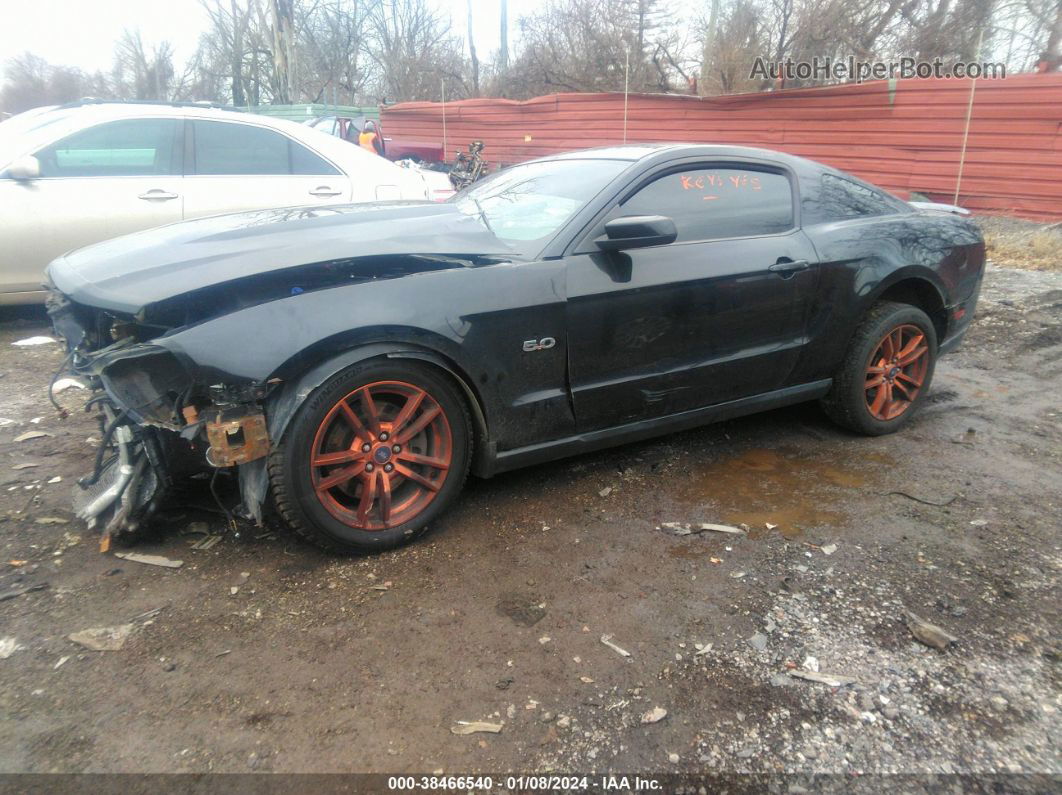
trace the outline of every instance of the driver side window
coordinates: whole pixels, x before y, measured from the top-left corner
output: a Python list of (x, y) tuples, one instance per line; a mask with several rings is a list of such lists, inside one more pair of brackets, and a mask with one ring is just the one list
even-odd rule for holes
[(695, 168), (669, 173), (654, 180), (620, 205), (614, 217), (633, 215), (664, 215), (674, 220), (678, 233), (677, 242), (683, 242), (775, 234), (787, 231), (793, 226), (792, 194), (789, 181), (783, 174), (768, 171), (721, 167), (717, 168)]
[(179, 122), (171, 119), (129, 119), (102, 124), (79, 131), (37, 152), (36, 156), (40, 164), (41, 176), (50, 178), (179, 175), (180, 169), (175, 157)]

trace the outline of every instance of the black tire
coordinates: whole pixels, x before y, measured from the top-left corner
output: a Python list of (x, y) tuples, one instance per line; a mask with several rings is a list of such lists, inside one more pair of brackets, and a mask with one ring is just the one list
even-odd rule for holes
[[(858, 326), (829, 392), (820, 402), (830, 418), (843, 427), (867, 435), (875, 436), (895, 432), (909, 423), (928, 394), (937, 358), (937, 337), (934, 325), (924, 311), (912, 305), (893, 302), (880, 302), (869, 310)], [(917, 342), (912, 328), (917, 328), (924, 336), (925, 352), (911, 365), (885, 364), (883, 378), (890, 383), (879, 387), (867, 387), (875, 377), (868, 369), (882, 362), (889, 362), (886, 335), (899, 333), (904, 340)], [(885, 404), (875, 413), (873, 408), (881, 390), (886, 388), (892, 389)], [(891, 394), (897, 395), (895, 416), (890, 416)], [(913, 388), (914, 392), (911, 400), (900, 399), (906, 394)], [(912, 378), (916, 376), (920, 384), (915, 389)], [(922, 348), (918, 345), (909, 357)]]
[[(473, 442), (472, 425), (465, 399), (446, 374), (422, 363), (390, 360), (373, 360), (342, 369), (314, 391), (302, 404), (269, 460), (269, 474), (276, 507), (283, 520), (301, 537), (328, 551), (348, 554), (383, 551), (405, 544), (425, 533), (430, 523), (454, 501), (467, 477)], [(393, 420), (402, 421), (402, 400), (416, 395), (412, 389), (425, 393), (401, 427), (394, 427), (394, 439), (383, 436)], [(396, 444), (404, 432), (414, 428), (437, 408), (441, 411), (404, 446)], [(394, 510), (394, 500), (400, 495), (410, 506), (389, 520), (384, 513), (382, 492), (387, 493), (387, 510)], [(349, 466), (356, 470), (360, 463), (362, 471), (334, 487), (322, 488)], [(359, 456), (334, 465), (320, 465), (321, 456)], [(373, 434), (364, 391), (377, 414), (377, 433)], [(447, 467), (410, 462), (404, 456), (413, 456), (425, 461), (450, 461)], [(368, 487), (370, 508), (363, 516), (361, 509)], [(341, 405), (341, 401), (354, 408), (354, 419)], [(402, 475), (401, 470), (419, 475), (420, 481)], [(435, 490), (419, 485), (432, 479)], [(352, 424), (360, 420), (363, 426), (359, 433)], [(360, 455), (366, 444), (373, 450)]]

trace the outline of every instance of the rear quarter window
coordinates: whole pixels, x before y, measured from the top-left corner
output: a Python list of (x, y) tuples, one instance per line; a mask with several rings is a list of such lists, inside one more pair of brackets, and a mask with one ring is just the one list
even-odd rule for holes
[(879, 190), (830, 174), (824, 174), (821, 179), (820, 195), (819, 199), (821, 220), (829, 221), (894, 214), (905, 211), (905, 205), (898, 200)]

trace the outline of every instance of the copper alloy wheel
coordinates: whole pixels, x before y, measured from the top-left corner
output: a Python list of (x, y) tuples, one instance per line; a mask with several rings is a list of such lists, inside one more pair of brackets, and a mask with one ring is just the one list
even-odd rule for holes
[(315, 435), (310, 458), (311, 478), (315, 494), (327, 511), (342, 523), (360, 530), (383, 530), (403, 524), (415, 518), (433, 501), (445, 481), (453, 456), (453, 441), (449, 421), (440, 404), (422, 388), (403, 381), (380, 381), (365, 385), (348, 394), (332, 407), (321, 422)]
[(865, 391), (866, 407), (873, 418), (883, 421), (892, 420), (900, 416), (913, 404), (923, 385), (929, 363), (929, 346), (924, 333), (917, 325), (903, 324), (889, 331), (881, 341), (870, 358), (866, 370)]

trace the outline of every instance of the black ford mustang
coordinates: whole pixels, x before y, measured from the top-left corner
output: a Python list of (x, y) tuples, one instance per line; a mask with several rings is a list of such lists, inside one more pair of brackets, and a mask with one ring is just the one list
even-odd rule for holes
[(658, 145), (591, 150), (525, 163), (491, 176), (443, 204), (405, 203), (281, 209), (215, 217), (168, 226), (79, 250), (52, 263), (50, 312), (70, 351), (69, 367), (94, 385), (105, 437), (93, 473), (82, 480), (76, 499), (78, 513), (108, 538), (144, 527), (174, 481), (197, 466), (238, 471), (243, 515), (259, 519), (270, 493), (282, 517), (301, 535), (333, 551), (382, 550), (414, 537), (456, 498), (469, 471), (483, 475), (814, 398), (842, 425), (869, 435), (902, 428), (926, 396), (937, 356), (958, 345), (973, 315), (984, 267), (984, 245), (976, 225), (954, 214), (914, 207), (844, 173), (786, 154), (735, 147)]

